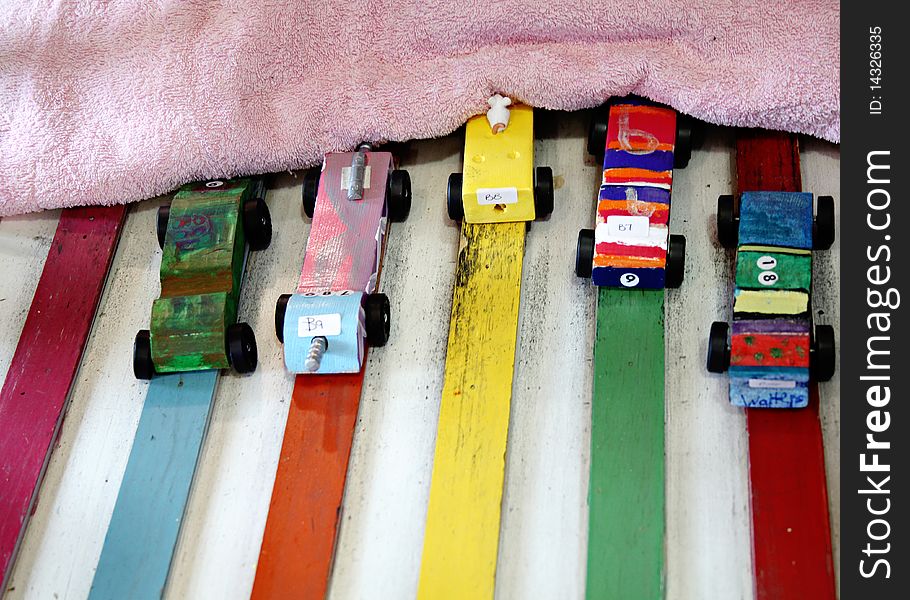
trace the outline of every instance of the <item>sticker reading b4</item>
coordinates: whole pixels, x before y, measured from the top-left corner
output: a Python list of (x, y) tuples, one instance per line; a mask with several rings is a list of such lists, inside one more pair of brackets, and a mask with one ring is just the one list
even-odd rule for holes
[(337, 336), (341, 334), (341, 315), (337, 313), (333, 314), (311, 315), (298, 317), (298, 336), (304, 338), (322, 336), (326, 337), (333, 336)]
[(517, 188), (513, 187), (507, 188), (476, 188), (477, 204), (484, 205), (511, 204), (518, 202), (518, 193)]

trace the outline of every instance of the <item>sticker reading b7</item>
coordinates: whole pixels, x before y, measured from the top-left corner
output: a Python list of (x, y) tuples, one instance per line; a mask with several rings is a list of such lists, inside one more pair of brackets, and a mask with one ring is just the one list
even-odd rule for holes
[(298, 336), (304, 338), (323, 336), (327, 337), (332, 336), (337, 336), (341, 334), (341, 314), (333, 313), (335, 314), (310, 315), (298, 317)]
[(478, 204), (483, 205), (512, 204), (518, 202), (518, 195), (517, 188), (513, 187), (507, 188), (477, 188), (476, 193)]

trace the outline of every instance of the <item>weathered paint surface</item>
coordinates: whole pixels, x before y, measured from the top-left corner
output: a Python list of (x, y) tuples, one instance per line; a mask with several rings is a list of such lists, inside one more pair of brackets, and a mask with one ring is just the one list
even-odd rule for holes
[(244, 201), (252, 196), (254, 186), (250, 179), (209, 182), (212, 187), (201, 184), (191, 184), (181, 189), (172, 200), (160, 270), (161, 296), (153, 305), (150, 330), (153, 363), (159, 373), (229, 368), (225, 342), (225, 328), (236, 321), (237, 307), (244, 262), (245, 236), (241, 222), (241, 208)]
[(438, 426), (418, 592), (420, 599), (492, 598), (498, 546), (506, 448), (513, 377), (525, 231), (525, 223), (475, 225), (464, 223), (459, 251), (445, 365), (445, 377)]
[(24, 533), (67, 406), (70, 390), (74, 382), (120, 235), (126, 212), (126, 206), (69, 209), (63, 210), (0, 394), (0, 575), (1, 593), (11, 572), (15, 553)]
[(589, 528), (586, 597), (591, 599), (612, 598), (660, 599), (664, 592), (665, 529), (664, 378), (664, 291), (600, 288), (598, 300), (596, 336), (594, 350), (594, 375), (591, 430), (591, 464), (589, 490)]

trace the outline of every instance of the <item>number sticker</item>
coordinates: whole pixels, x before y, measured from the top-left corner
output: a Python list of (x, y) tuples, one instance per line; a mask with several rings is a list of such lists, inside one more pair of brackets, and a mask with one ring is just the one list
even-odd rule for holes
[(509, 188), (477, 188), (476, 193), (478, 204), (483, 205), (512, 204), (518, 202), (517, 188), (513, 187)]
[(215, 188), (220, 187), (224, 185), (224, 182), (219, 180), (214, 180), (206, 183), (205, 186), (209, 188)]
[(756, 265), (760, 268), (764, 270), (768, 270), (776, 268), (777, 262), (774, 257), (765, 255), (756, 260)]
[(304, 337), (329, 336), (336, 336), (341, 334), (341, 315), (336, 313), (334, 314), (329, 314), (302, 316), (298, 318), (298, 337)]
[(628, 287), (635, 287), (640, 283), (640, 278), (636, 274), (632, 273), (624, 273), (620, 278), (620, 282), (623, 286)]
[(758, 276), (758, 280), (762, 285), (769, 286), (773, 285), (777, 282), (779, 278), (775, 271), (762, 271)]

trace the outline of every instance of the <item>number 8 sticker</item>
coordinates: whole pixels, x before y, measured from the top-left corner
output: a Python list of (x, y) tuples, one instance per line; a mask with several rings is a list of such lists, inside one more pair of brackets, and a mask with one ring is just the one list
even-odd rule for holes
[(779, 278), (777, 274), (773, 271), (762, 271), (758, 276), (758, 280), (762, 285), (769, 286), (773, 285), (777, 282)]

